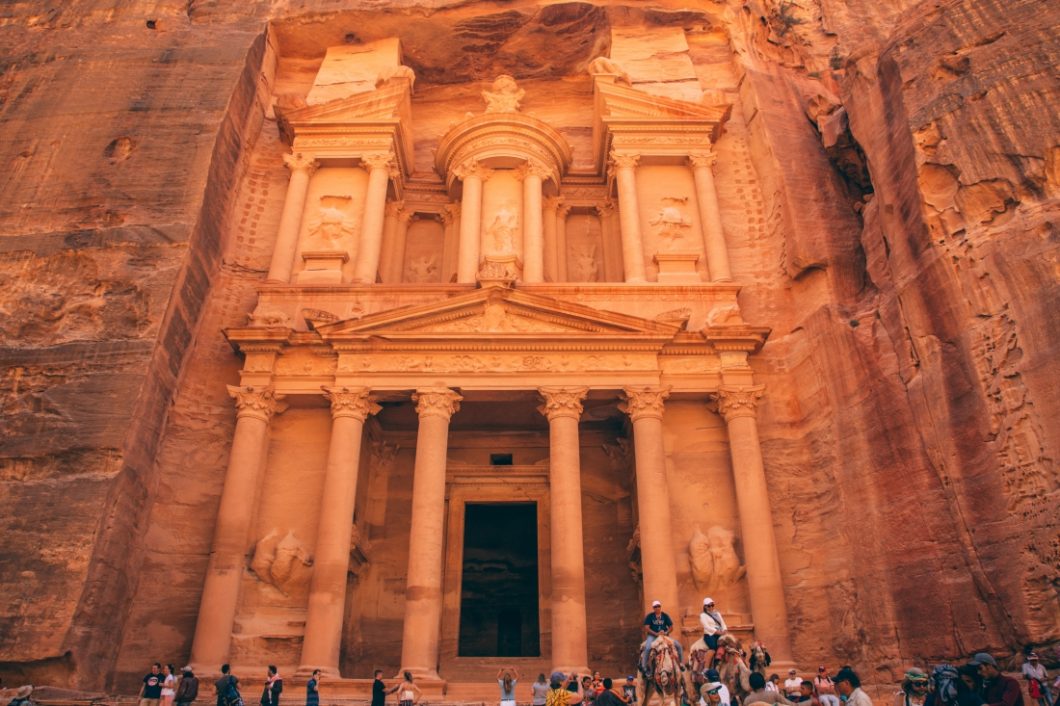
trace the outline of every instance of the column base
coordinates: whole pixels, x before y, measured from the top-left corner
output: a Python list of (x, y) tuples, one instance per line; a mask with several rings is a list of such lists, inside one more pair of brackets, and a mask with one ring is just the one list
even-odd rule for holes
[(580, 677), (587, 674), (591, 675), (592, 673), (587, 666), (554, 666), (551, 672), (560, 672), (566, 675), (576, 674)]
[(315, 666), (307, 666), (303, 665), (298, 667), (294, 674), (295, 678), (309, 679), (312, 675), (313, 671), (319, 669), (323, 677), (330, 679), (341, 679), (341, 673), (337, 667)]
[(659, 268), (658, 282), (666, 284), (696, 284), (702, 281), (696, 269), (696, 265), (699, 259), (699, 255), (695, 253), (675, 253), (658, 253), (652, 258)]

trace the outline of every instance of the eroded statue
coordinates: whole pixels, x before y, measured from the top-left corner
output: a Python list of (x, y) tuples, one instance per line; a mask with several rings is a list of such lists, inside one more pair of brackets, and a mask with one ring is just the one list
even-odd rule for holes
[(482, 91), (482, 96), (486, 103), (485, 113), (510, 113), (519, 111), (520, 103), (525, 94), (524, 90), (518, 87), (513, 77), (509, 75), (501, 75), (496, 78), (489, 90)]
[(314, 220), (309, 223), (307, 235), (311, 248), (334, 249), (346, 238), (352, 236), (356, 233), (356, 223), (340, 205), (349, 201), (349, 197), (334, 197), (326, 196), (321, 198), (321, 206)]
[(487, 229), (487, 234), (492, 242), (495, 254), (506, 255), (515, 253), (515, 231), (518, 225), (514, 214), (504, 205), (496, 214), (493, 221)]
[(407, 275), (408, 281), (416, 283), (427, 282), (431, 281), (438, 269), (437, 264), (437, 255), (431, 254), (412, 259), (408, 264), (407, 269)]
[(745, 575), (745, 568), (740, 562), (735, 550), (735, 535), (731, 530), (718, 526), (711, 526), (705, 534), (697, 525), (689, 543), (689, 554), (693, 580), (699, 590), (713, 590), (736, 583)]
[(280, 530), (273, 528), (255, 544), (249, 567), (259, 579), (274, 587), (287, 597), (296, 589), (308, 585), (313, 559), (291, 530), (280, 536)]
[(596, 258), (596, 245), (584, 245), (574, 248), (573, 253), (573, 266), (575, 281), (588, 282), (594, 282), (598, 281), (598, 264)]
[(672, 203), (664, 204), (648, 223), (655, 228), (655, 233), (661, 240), (666, 249), (675, 249), (682, 244), (692, 225), (692, 221), (686, 217), (679, 207), (672, 202), (684, 202), (680, 199), (663, 199)]
[(600, 56), (590, 62), (587, 68), (591, 76), (604, 75), (615, 76), (617, 80), (627, 84), (630, 84), (630, 78), (627, 72), (621, 68), (619, 64), (609, 57)]

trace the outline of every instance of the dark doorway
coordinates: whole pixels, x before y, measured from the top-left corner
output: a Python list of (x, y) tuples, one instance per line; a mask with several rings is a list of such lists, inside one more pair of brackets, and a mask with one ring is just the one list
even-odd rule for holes
[(501, 504), (466, 504), (465, 518), (461, 605), (458, 655), (481, 657), (499, 656), (510, 657), (541, 655), (538, 613), (537, 508), (536, 503), (505, 503)]

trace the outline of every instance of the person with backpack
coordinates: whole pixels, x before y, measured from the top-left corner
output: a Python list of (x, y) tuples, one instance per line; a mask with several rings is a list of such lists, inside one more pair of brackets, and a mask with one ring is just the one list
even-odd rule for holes
[(215, 682), (215, 688), (217, 700), (216, 702), (217, 706), (243, 706), (243, 702), (238, 689), (238, 678), (230, 673), (230, 665), (226, 663), (221, 666), (221, 672), (222, 676)]
[(191, 666), (185, 666), (182, 670), (182, 674), (177, 687), (174, 699), (175, 706), (189, 706), (198, 697), (199, 680), (194, 674)]

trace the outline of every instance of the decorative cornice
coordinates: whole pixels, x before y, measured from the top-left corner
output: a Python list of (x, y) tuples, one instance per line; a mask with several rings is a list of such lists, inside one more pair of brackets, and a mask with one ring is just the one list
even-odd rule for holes
[(544, 401), (542, 405), (538, 407), (538, 411), (550, 421), (564, 417), (579, 419), (583, 411), (582, 402), (588, 393), (589, 387), (543, 387), (538, 390)]
[(311, 175), (319, 165), (314, 156), (299, 152), (294, 153), (283, 154), (283, 163), (293, 172), (303, 171)]
[(416, 404), (416, 411), (420, 418), (431, 416), (438, 416), (449, 420), (454, 413), (459, 410), (459, 402), (464, 398), (449, 388), (428, 388), (419, 390), (412, 395), (412, 399)]
[(323, 385), (324, 396), (331, 401), (332, 418), (351, 417), (361, 422), (365, 421), (369, 415), (378, 413), (382, 408), (378, 405), (369, 388), (328, 387)]
[(619, 406), (621, 410), (629, 415), (633, 423), (642, 418), (654, 418), (661, 419), (664, 411), (664, 403), (671, 390), (669, 386), (645, 386), (633, 388), (623, 388), (626, 401)]
[(745, 387), (722, 386), (712, 396), (717, 402), (719, 412), (727, 422), (740, 417), (756, 418), (758, 401), (762, 396), (765, 388), (764, 384)]
[(227, 389), (230, 396), (234, 399), (237, 412), (237, 419), (246, 417), (257, 419), (268, 423), (275, 414), (283, 413), (287, 406), (283, 401), (283, 395), (277, 395), (273, 387), (269, 386), (240, 386), (228, 385)]

